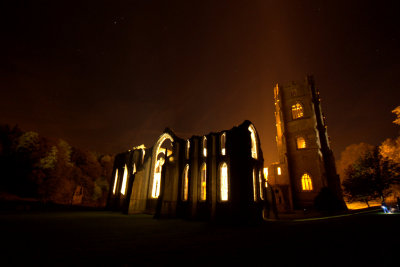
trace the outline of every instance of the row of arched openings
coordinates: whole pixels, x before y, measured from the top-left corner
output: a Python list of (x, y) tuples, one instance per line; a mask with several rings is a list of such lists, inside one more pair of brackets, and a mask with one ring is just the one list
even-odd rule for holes
[[(220, 201), (228, 201), (229, 187), (228, 166), (226, 162), (223, 162), (219, 168), (219, 197)], [(207, 198), (207, 167), (206, 163), (202, 163), (200, 170), (200, 193), (199, 200), (204, 202)], [(189, 197), (189, 164), (186, 164), (183, 174), (182, 199), (183, 201), (187, 201)]]
[[(128, 178), (128, 168), (126, 164), (125, 163), (123, 174), (122, 182), (120, 190), (120, 192), (122, 195), (126, 195), (127, 186)], [(115, 196), (118, 183), (118, 169), (116, 169), (115, 174), (115, 176), (113, 188), (113, 193)], [(133, 173), (137, 172), (136, 171), (136, 168), (134, 163), (133, 169)]]
[[(158, 198), (160, 191), (161, 175), (162, 167), (165, 162), (167, 152), (167, 148), (161, 148), (166, 140), (173, 142), (173, 138), (165, 132), (159, 139), (156, 144), (154, 156), (155, 159), (153, 173), (153, 182), (151, 194), (152, 198)], [(219, 193), (221, 201), (227, 201), (229, 193), (229, 183), (228, 166), (226, 162), (222, 162), (219, 168), (219, 183), (220, 191)], [(200, 200), (204, 202), (207, 198), (207, 168), (206, 163), (202, 163), (200, 171)], [(188, 200), (189, 192), (189, 164), (187, 164), (184, 169), (183, 176), (183, 181), (182, 200)], [(248, 129), (250, 133), (251, 141), (251, 154), (252, 158), (256, 159), (258, 158), (256, 133), (254, 126), (250, 125)], [(125, 195), (126, 191), (128, 172), (127, 166), (125, 164), (121, 188), (121, 194)], [(221, 155), (226, 155), (226, 134), (225, 132), (220, 135), (220, 149)], [(202, 142), (203, 156), (207, 158), (207, 138), (203, 137)], [(116, 169), (113, 189), (113, 193), (115, 196), (118, 182), (118, 169)], [(190, 143), (188, 139), (186, 145), (186, 158), (189, 159)]]
[[(225, 132), (220, 135), (220, 152), (222, 156), (226, 155), (226, 134)], [(203, 157), (207, 157), (207, 137), (204, 136), (202, 139), (202, 155)], [(188, 140), (186, 140), (186, 148), (185, 155), (186, 159), (189, 159), (190, 153), (190, 141)]]

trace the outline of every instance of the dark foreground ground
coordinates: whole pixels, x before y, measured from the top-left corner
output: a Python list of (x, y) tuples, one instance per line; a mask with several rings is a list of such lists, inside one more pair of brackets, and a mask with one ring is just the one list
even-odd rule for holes
[(168, 266), (195, 265), (212, 266), (216, 265), (263, 266), (397, 266), (399, 261), (400, 215), (375, 212), (320, 220), (300, 221), (273, 221), (260, 224), (234, 225), (175, 220), (156, 220), (147, 215), (124, 215), (117, 213), (102, 211), (92, 211), (34, 212), (20, 211), (0, 214), (1, 244), (1, 265), (69, 266), (82, 265), (123, 265), (127, 266), (160, 265)]

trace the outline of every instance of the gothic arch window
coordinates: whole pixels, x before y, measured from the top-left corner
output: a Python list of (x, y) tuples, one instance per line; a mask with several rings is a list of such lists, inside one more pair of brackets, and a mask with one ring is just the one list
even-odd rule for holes
[(263, 169), (264, 173), (265, 183), (265, 187), (268, 187), (268, 168), (265, 168)]
[(303, 191), (311, 191), (313, 190), (312, 181), (310, 175), (306, 173), (305, 172), (302, 176), (301, 180), (302, 188)]
[(292, 105), (292, 119), (296, 119), (300, 118), (304, 116), (303, 110), (303, 106), (299, 103), (295, 103), (297, 104)]
[(142, 148), (142, 165), (144, 163), (145, 153), (146, 152), (144, 148)]
[(221, 143), (221, 155), (226, 155), (226, 133), (223, 133), (221, 136), (220, 145)]
[(263, 183), (264, 185), (263, 180), (262, 172), (260, 169), (259, 174), (259, 191), (260, 197), (263, 201), (264, 200), (263, 189)]
[(125, 195), (126, 193), (126, 187), (127, 183), (128, 171), (126, 163), (125, 165), (123, 175), (123, 177), (121, 189), (121, 194)]
[(256, 203), (257, 199), (257, 188), (256, 173), (256, 169), (253, 169), (253, 194), (254, 200)]
[(256, 159), (258, 158), (257, 147), (256, 133), (255, 129), (253, 125), (250, 125), (248, 129), (250, 131), (251, 143), (251, 152), (252, 158)]
[(203, 153), (203, 157), (207, 157), (207, 139), (204, 135), (202, 142)]
[(200, 199), (201, 201), (205, 201), (207, 196), (206, 187), (207, 189), (207, 174), (206, 163), (203, 163), (201, 167), (200, 180)]
[(182, 199), (183, 201), (187, 201), (188, 200), (189, 186), (189, 164), (186, 164), (185, 169), (184, 167), (183, 178), (183, 184)]
[(297, 149), (302, 149), (306, 148), (306, 142), (304, 137), (297, 137), (296, 141)]
[(186, 149), (185, 153), (186, 155), (186, 159), (189, 159), (190, 145), (190, 141), (188, 140), (186, 140)]
[(223, 201), (228, 201), (229, 185), (228, 186), (229, 181), (228, 172), (228, 166), (224, 161), (220, 166), (220, 200)]
[(118, 169), (116, 169), (115, 174), (114, 184), (113, 189), (113, 194), (115, 195), (117, 185), (118, 177)]
[(151, 198), (158, 198), (160, 193), (161, 181), (162, 168), (165, 162), (167, 156), (172, 155), (173, 144), (174, 140), (173, 140), (172, 136), (167, 133), (163, 133), (159, 138), (153, 150), (152, 159), (152, 163), (153, 169), (151, 170), (153, 179), (152, 184)]

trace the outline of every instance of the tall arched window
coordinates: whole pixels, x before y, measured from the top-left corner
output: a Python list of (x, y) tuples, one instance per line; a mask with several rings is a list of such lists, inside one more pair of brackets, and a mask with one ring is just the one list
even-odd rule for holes
[(221, 141), (220, 139), (221, 147), (221, 155), (226, 155), (226, 133), (223, 133), (221, 136)]
[(145, 154), (145, 150), (143, 147), (142, 152), (142, 165), (144, 162)]
[(206, 182), (207, 174), (206, 165), (204, 162), (201, 167), (200, 183), (200, 199), (201, 201), (205, 201), (206, 199), (207, 191), (206, 193), (207, 181)]
[(162, 156), (157, 160), (155, 169), (154, 174), (153, 186), (152, 191), (152, 197), (157, 199), (160, 193), (161, 179), (162, 167), (165, 161), (164, 156)]
[(268, 168), (264, 168), (264, 172), (265, 182), (265, 187), (268, 187)]
[(189, 184), (189, 164), (187, 164), (184, 169), (183, 176), (183, 190), (182, 199), (183, 201), (187, 201), (188, 200)]
[(185, 152), (186, 156), (186, 159), (189, 159), (190, 145), (190, 141), (188, 140), (186, 140), (186, 152), (185, 150), (186, 154)]
[(297, 119), (303, 117), (304, 113), (303, 115), (303, 106), (299, 103), (295, 103), (297, 104), (292, 105), (292, 117), (293, 119)]
[(226, 163), (225, 162), (221, 164), (220, 169), (220, 200), (223, 201), (227, 201), (228, 199), (228, 167)]
[(259, 189), (260, 197), (263, 201), (264, 200), (263, 189), (263, 183), (264, 185), (263, 181), (262, 172), (260, 169), (259, 174)]
[(306, 142), (304, 138), (305, 137), (297, 137), (296, 144), (297, 142), (297, 149), (302, 149), (306, 148)]
[(127, 165), (125, 165), (124, 170), (122, 183), (121, 190), (121, 194), (125, 195), (126, 194), (126, 190), (127, 178), (128, 174)]
[(313, 190), (312, 181), (310, 175), (306, 173), (304, 173), (301, 179), (302, 186), (302, 190), (305, 191), (309, 191)]
[(254, 201), (257, 201), (257, 186), (256, 175), (256, 171), (257, 170), (253, 169), (253, 193)]
[(256, 159), (258, 158), (257, 149), (256, 133), (255, 129), (253, 125), (250, 125), (248, 129), (250, 131), (251, 139), (251, 152), (252, 158)]
[(203, 157), (207, 157), (207, 139), (204, 135), (202, 142), (203, 156)]
[(162, 167), (166, 160), (167, 156), (171, 155), (173, 150), (173, 143), (174, 141), (171, 135), (167, 133), (163, 133), (159, 138), (154, 147), (152, 153), (152, 167), (151, 174), (153, 179), (152, 183), (151, 198), (158, 198), (160, 193), (161, 181)]
[(118, 177), (118, 169), (116, 169), (115, 176), (114, 184), (113, 189), (113, 194), (115, 195), (117, 185)]

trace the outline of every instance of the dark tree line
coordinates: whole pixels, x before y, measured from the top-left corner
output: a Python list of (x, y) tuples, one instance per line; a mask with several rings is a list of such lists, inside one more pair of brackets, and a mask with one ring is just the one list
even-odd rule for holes
[(113, 155), (104, 155), (70, 146), (67, 142), (61, 139), (46, 138), (33, 131), (24, 132), (18, 126), (0, 125), (0, 192), (4, 192), (24, 198), (33, 198), (45, 202), (50, 202), (64, 204), (78, 204), (94, 206), (105, 206), (110, 181), (113, 161)]

